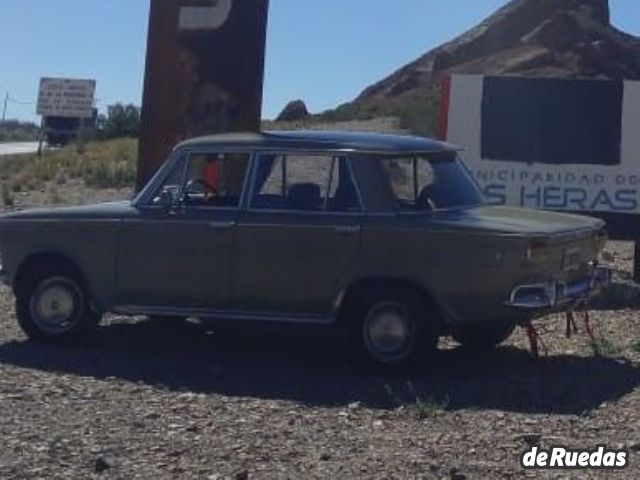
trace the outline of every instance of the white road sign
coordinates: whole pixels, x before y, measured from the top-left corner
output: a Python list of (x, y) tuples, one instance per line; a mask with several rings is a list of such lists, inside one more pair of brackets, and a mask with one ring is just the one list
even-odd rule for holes
[(41, 78), (37, 110), (37, 114), (47, 117), (93, 118), (94, 99), (96, 86), (96, 80), (65, 79), (57, 78)]

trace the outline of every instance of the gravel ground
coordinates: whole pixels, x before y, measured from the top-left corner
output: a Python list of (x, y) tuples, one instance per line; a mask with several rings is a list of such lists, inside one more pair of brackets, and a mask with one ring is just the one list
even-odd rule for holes
[[(538, 323), (549, 355), (536, 361), (529, 355), (525, 335), (521, 330), (504, 346), (489, 354), (469, 354), (445, 340), (436, 358), (407, 377), (386, 379), (353, 365), (342, 341), (266, 334), (217, 333), (198, 323), (156, 324), (141, 319), (107, 318), (97, 340), (85, 346), (52, 347), (30, 344), (16, 326), (10, 289), (0, 286), (0, 478), (259, 478), (536, 478), (604, 478), (603, 472), (524, 472), (519, 466), (519, 455), (531, 444), (595, 448), (599, 444), (631, 450), (631, 464), (625, 471), (607, 474), (611, 478), (640, 478), (640, 330), (634, 309), (594, 312), (597, 335), (603, 339), (597, 356), (584, 334), (566, 340), (563, 320), (558, 317)], [(630, 244), (612, 243), (607, 248), (606, 261), (619, 269), (619, 279), (629, 278), (633, 252)], [(22, 206), (46, 200), (19, 197)], [(110, 192), (114, 196), (125, 196), (130, 192)]]

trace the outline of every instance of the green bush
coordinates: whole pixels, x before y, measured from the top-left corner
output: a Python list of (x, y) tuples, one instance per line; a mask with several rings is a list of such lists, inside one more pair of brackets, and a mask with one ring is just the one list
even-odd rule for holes
[(39, 126), (33, 123), (27, 122), (22, 122), (15, 120), (8, 120), (2, 125), (0, 125), (0, 142), (13, 142), (34, 141), (38, 139), (39, 133)]
[(99, 140), (105, 140), (121, 138), (136, 138), (139, 136), (141, 109), (133, 104), (126, 105), (118, 103), (109, 106), (106, 115), (100, 115), (97, 120), (96, 137)]

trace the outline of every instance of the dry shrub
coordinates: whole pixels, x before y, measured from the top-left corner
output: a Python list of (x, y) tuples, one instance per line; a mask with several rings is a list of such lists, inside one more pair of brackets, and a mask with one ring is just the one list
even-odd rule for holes
[(133, 186), (136, 180), (137, 140), (131, 139), (118, 139), (109, 141), (89, 143), (84, 153), (79, 154), (74, 147), (70, 147), (54, 151), (45, 152), (41, 158), (36, 155), (9, 156), (0, 158), (0, 181), (5, 187), (14, 192), (43, 190), (47, 184), (54, 182), (60, 185), (68, 179), (82, 179), (87, 186), (101, 189), (114, 188), (124, 188)]

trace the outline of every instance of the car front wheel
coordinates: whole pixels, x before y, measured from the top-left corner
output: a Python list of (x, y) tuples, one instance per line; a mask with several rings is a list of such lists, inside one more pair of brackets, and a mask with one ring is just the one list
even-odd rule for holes
[(51, 265), (34, 269), (16, 293), (16, 313), (19, 324), (23, 330), (31, 339), (51, 342), (71, 340), (88, 334), (94, 331), (99, 321), (99, 316), (91, 311), (84, 283), (79, 275), (71, 269), (60, 266)]

